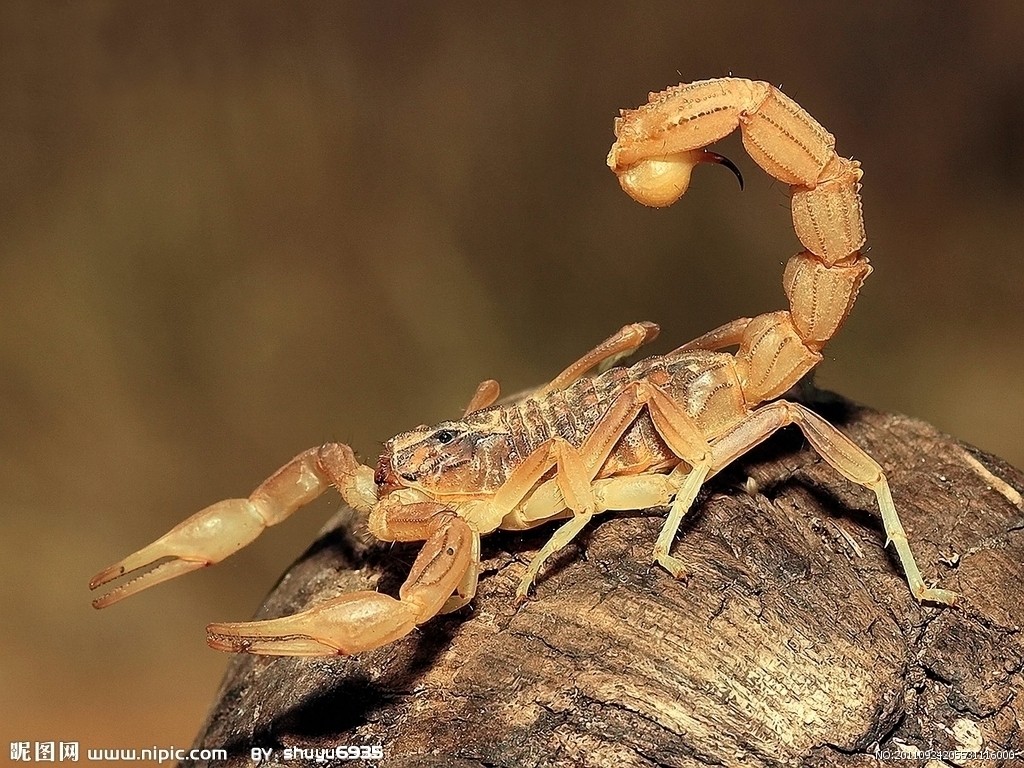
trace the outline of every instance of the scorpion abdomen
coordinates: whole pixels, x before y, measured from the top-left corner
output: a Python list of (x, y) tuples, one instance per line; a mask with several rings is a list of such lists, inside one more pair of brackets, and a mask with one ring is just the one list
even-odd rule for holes
[[(529, 397), (503, 407), (502, 417), (514, 454), (524, 459), (552, 437), (558, 436), (578, 448), (606, 414), (617, 396), (629, 385), (644, 379), (650, 380), (683, 406), (705, 434), (713, 438), (735, 425), (746, 412), (733, 356), (698, 350), (644, 359), (627, 368), (617, 367), (599, 375), (579, 380), (565, 389), (547, 393), (541, 397)], [(664, 443), (646, 412), (642, 413), (618, 441), (598, 475), (603, 477), (669, 469), (678, 463), (678, 459)]]

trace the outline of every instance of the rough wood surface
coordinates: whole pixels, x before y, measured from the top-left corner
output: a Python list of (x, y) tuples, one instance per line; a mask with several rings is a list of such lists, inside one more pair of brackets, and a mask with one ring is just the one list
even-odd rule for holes
[[(470, 608), (432, 621), (402, 641), (355, 658), (308, 659), (236, 657), (196, 745), (229, 749), (229, 765), (249, 765), (253, 746), (273, 749), (267, 765), (323, 765), (312, 760), (286, 759), (287, 746), (383, 745), (384, 766), (875, 766), (874, 750), (1024, 749), (1021, 721), (1024, 653), (1024, 515), (1020, 498), (1024, 474), (907, 416), (882, 414), (822, 395), (814, 407), (876, 457), (887, 471), (895, 501), (926, 579), (962, 593), (963, 603), (952, 609), (922, 608), (912, 598), (893, 555), (886, 550), (873, 494), (844, 480), (820, 460), (793, 429), (785, 431), (710, 482), (677, 539), (674, 553), (690, 564), (689, 580), (679, 583), (649, 561), (664, 511), (605, 515), (542, 573), (534, 598), (516, 610), (514, 588), (531, 556), (551, 535), (551, 525), (526, 534), (499, 533), (485, 539), (481, 591)], [(416, 549), (366, 544), (350, 533), (342, 513), (277, 585), (256, 617), (276, 617), (355, 588), (398, 589)]]

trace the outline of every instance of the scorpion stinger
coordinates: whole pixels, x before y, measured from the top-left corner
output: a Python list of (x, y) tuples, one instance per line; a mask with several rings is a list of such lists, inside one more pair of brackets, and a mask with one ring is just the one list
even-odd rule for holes
[(744, 188), (744, 180), (740, 169), (728, 158), (718, 153), (705, 150), (704, 157), (704, 162), (712, 162), (722, 165), (730, 170), (734, 174), (738, 181), (741, 192)]

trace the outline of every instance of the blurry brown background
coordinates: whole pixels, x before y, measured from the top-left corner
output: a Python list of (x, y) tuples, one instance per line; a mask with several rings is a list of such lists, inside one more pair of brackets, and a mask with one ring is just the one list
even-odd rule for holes
[(864, 201), (874, 275), (819, 373), (819, 383), (874, 406), (917, 416), (1023, 466), (1024, 138), (1024, 17), (1017, 3), (849, 3), (831, 10), (817, 3), (532, 4), (486, 8), (477, 4), (80, 3), (63, 7), (7, 2), (0, 5), (0, 528), (4, 582), (0, 607), (0, 748), (11, 740), (79, 740), (85, 746), (186, 746), (197, 729), (227, 660), (203, 644), (207, 621), (245, 619), (338, 503), (324, 500), (220, 567), (168, 584), (98, 614), (89, 606), (88, 577), (212, 501), (243, 494), (295, 452), (327, 440), (347, 440), (368, 460), (395, 431), (459, 413), (479, 379), (497, 377), (509, 392), (541, 381), (624, 322), (647, 318), (663, 325), (662, 351), (734, 317), (783, 307), (781, 265), (798, 247), (789, 222), (787, 190), (760, 174), (733, 137), (721, 146), (748, 176), (744, 194), (724, 169), (702, 168), (688, 197), (670, 211), (647, 211), (626, 198), (604, 165), (615, 110), (643, 102), (649, 89), (731, 72), (779, 83), (837, 136), (839, 151), (864, 162)]

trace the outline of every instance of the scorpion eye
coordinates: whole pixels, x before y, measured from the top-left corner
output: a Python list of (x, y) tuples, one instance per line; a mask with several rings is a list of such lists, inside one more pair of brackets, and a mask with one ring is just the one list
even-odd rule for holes
[(436, 432), (432, 437), (441, 444), (447, 444), (454, 440), (457, 434), (454, 430), (448, 429), (443, 429)]

